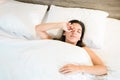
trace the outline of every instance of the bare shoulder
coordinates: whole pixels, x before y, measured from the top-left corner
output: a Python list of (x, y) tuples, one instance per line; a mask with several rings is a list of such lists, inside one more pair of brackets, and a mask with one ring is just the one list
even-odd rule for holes
[(87, 47), (83, 47), (83, 49), (84, 49), (89, 53), (94, 53), (92, 49), (91, 51), (91, 49)]
[(95, 52), (91, 49), (88, 47), (84, 47), (82, 48), (86, 50), (86, 51), (91, 57), (96, 56), (97, 56)]
[(103, 66), (103, 63), (99, 56), (92, 50), (91, 49), (87, 47), (83, 47), (89, 55), (91, 58), (93, 62), (93, 64), (102, 64)]

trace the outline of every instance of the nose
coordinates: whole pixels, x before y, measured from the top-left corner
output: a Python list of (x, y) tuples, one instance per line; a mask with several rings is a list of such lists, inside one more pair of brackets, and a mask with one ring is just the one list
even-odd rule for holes
[(77, 30), (73, 29), (75, 30), (72, 30), (72, 34), (75, 35), (77, 34)]

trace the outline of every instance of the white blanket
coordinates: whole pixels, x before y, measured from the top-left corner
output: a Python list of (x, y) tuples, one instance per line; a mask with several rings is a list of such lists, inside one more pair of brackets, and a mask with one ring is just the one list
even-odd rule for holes
[(35, 40), (27, 41), (29, 40), (11, 39), (1, 39), (0, 42), (0, 80), (87, 80), (94, 80), (91, 78), (95, 77), (92, 75), (79, 73), (66, 75), (59, 73), (59, 69), (64, 65), (67, 64), (71, 64), (88, 65), (92, 65), (91, 59), (85, 50), (79, 47), (66, 43), (60, 41), (50, 40)]

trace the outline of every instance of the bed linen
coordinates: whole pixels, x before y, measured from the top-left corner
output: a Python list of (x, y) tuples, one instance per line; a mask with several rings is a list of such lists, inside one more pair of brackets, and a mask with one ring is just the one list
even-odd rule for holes
[[(41, 79), (44, 80), (48, 79), (50, 79), (44, 76), (43, 75), (43, 79), (42, 78), (40, 75), (41, 74), (45, 75), (44, 71), (41, 71), (41, 64), (43, 69), (43, 64), (46, 65), (43, 63), (48, 61), (46, 60), (51, 60), (47, 58), (50, 57), (52, 58), (51, 63), (54, 63), (53, 55), (55, 56), (57, 52), (57, 56), (62, 53), (63, 55), (67, 48), (73, 47), (73, 46), (66, 44), (64, 44), (58, 41), (52, 42), (54, 41), (48, 40), (29, 40), (16, 38), (16, 37), (6, 33), (2, 31), (0, 31), (0, 66), (0, 80), (37, 80)], [(105, 40), (105, 44), (104, 48), (100, 49), (93, 49), (103, 60), (107, 66), (108, 68), (108, 75), (106, 76), (98, 76), (99, 80), (118, 80), (120, 79), (119, 74), (120, 76), (120, 68), (119, 59), (120, 53), (119, 49), (120, 43), (119, 45), (120, 38), (118, 35), (120, 31), (120, 21), (115, 19), (109, 18), (108, 17), (108, 22)], [(51, 67), (50, 67), (46, 69), (46, 72), (50, 70), (52, 71)], [(64, 80), (70, 80), (73, 78), (68, 77)], [(49, 54), (45, 53), (48, 52), (50, 52), (48, 51), (53, 52)], [(113, 43), (114, 41), (114, 44), (113, 45), (110, 41), (111, 39)], [(55, 76), (54, 79), (54, 80), (58, 80)], [(55, 58), (55, 62), (58, 57), (54, 57)], [(61, 59), (62, 61), (64, 57), (61, 57)], [(54, 51), (56, 53), (53, 53)], [(46, 74), (47, 76), (49, 75), (47, 74)], [(69, 46), (67, 47), (64, 46)], [(62, 49), (64, 48), (65, 50)], [(71, 54), (73, 51), (72, 49), (72, 51)], [(69, 50), (71, 50), (70, 48)], [(44, 59), (43, 57), (44, 55)], [(65, 63), (67, 63), (66, 61)], [(89, 63), (89, 60), (88, 61)]]
[[(84, 75), (80, 73), (80, 74), (71, 75), (66, 77), (62, 75), (57, 72), (60, 66), (65, 64), (67, 63), (71, 63), (76, 62), (74, 63), (78, 64), (77, 62), (82, 60), (76, 59), (72, 59), (65, 61), (64, 62), (64, 57), (69, 55), (65, 54), (66, 53), (68, 53), (74, 56), (81, 57), (83, 61), (87, 64), (91, 65), (91, 61), (85, 51), (80, 48), (74, 47), (71, 45), (62, 43), (58, 41), (44, 40), (29, 40), (25, 38), (21, 38), (17, 36), (12, 35), (8, 33), (7, 33), (0, 29), (0, 80), (49, 80), (47, 79), (56, 80), (77, 80), (81, 79), (84, 80), (86, 79), (85, 76), (89, 79), (86, 80), (92, 79), (93, 80), (118, 80), (120, 79), (119, 74), (120, 76), (120, 53), (120, 45), (119, 40), (120, 42), (120, 36), (118, 36), (120, 33), (120, 20), (115, 19), (111, 18), (107, 18), (107, 26), (105, 26), (106, 30), (105, 32), (105, 36), (104, 47), (103, 45), (102, 49), (96, 49), (90, 48), (92, 49), (98, 54), (105, 63), (108, 68), (108, 75), (102, 76), (97, 76), (86, 74)], [(81, 55), (77, 52), (79, 51), (80, 52), (86, 53), (82, 55)], [(75, 53), (78, 55), (73, 55)], [(84, 57), (87, 57), (87, 59), (85, 58), (84, 60)], [(77, 76), (81, 76), (80, 78)], [(62, 57), (57, 57), (60, 56)], [(60, 64), (57, 63), (59, 62)], [(49, 69), (48, 67), (49, 64)]]
[(16, 0), (19, 1), (29, 3), (41, 4), (54, 5), (62, 6), (67, 7), (79, 7), (93, 9), (97, 9), (109, 12), (110, 15), (108, 16), (112, 18), (120, 19), (120, 1), (118, 0)]
[(0, 4), (0, 29), (1, 29), (7, 32), (7, 33), (17, 37), (25, 39), (25, 38), (28, 39), (32, 39), (36, 37), (36, 36), (35, 29), (34, 31), (35, 25), (36, 25), (42, 22), (42, 20), (44, 17), (48, 7), (47, 5), (40, 5), (29, 3), (24, 3), (12, 0), (2, 0), (5, 2), (2, 4)]
[[(75, 19), (82, 21), (85, 25), (85, 33), (83, 41), (84, 42), (86, 43), (86, 46), (93, 48), (101, 48), (103, 47), (104, 37), (104, 33), (106, 29), (105, 30), (106, 22), (106, 16), (107, 18), (109, 14), (107, 12), (99, 10), (95, 10), (83, 8), (69, 8), (63, 7), (52, 5), (51, 5), (49, 10), (48, 13), (47, 17), (45, 19), (45, 23), (50, 22), (63, 22), (63, 21), (65, 22)], [(50, 31), (48, 32), (52, 34), (51, 37), (54, 33), (55, 36), (52, 36), (56, 38), (59, 36), (60, 38), (61, 34), (60, 36), (60, 31), (59, 29), (57, 33), (57, 30), (55, 35), (54, 32), (55, 34), (55, 29), (54, 31)], [(102, 30), (102, 34), (101, 32)]]
[(93, 80), (94, 77), (95, 76), (84, 73), (78, 73), (67, 75), (63, 75), (59, 73), (59, 68), (66, 64), (70, 64), (87, 65), (92, 65), (91, 59), (90, 58), (85, 50), (79, 47), (71, 45), (71, 44), (60, 42), (62, 41), (46, 40), (35, 40), (31, 41), (16, 39), (1, 39), (0, 42), (0, 50), (1, 54), (0, 52), (0, 79), (3, 80), (49, 80), (72, 80), (76, 79), (81, 80)]
[(105, 35), (104, 47), (103, 48), (99, 50), (97, 49), (93, 49), (101, 58), (107, 66), (108, 68), (108, 73), (107, 80), (118, 80), (120, 79), (119, 74), (120, 76), (120, 61), (119, 63), (120, 59), (120, 41), (119, 43), (120, 39), (120, 35), (119, 37), (120, 31), (120, 20), (115, 19), (111, 18), (108, 18), (107, 21), (107, 23)]
[[(78, 54), (77, 55), (73, 57), (82, 56), (81, 59), (87, 63), (86, 64), (92, 65), (90, 60), (89, 57), (85, 60), (86, 59), (83, 60), (83, 55), (84, 57), (89, 56), (83, 51), (85, 54), (85, 55), (84, 54), (82, 55), (76, 53), (78, 53), (78, 49), (77, 47), (73, 48), (73, 46), (62, 42), (57, 41), (45, 40), (29, 40), (16, 38), (16, 37), (6, 33), (2, 31), (0, 31), (0, 66), (0, 80), (43, 80), (60, 80), (71, 80), (73, 79), (81, 80), (81, 78), (83, 78), (82, 80), (86, 80), (84, 77), (84, 76), (78, 79), (78, 73), (75, 77), (75, 75), (64, 77), (65, 76), (60, 77), (59, 75), (61, 75), (59, 73), (55, 74), (60, 66), (66, 63), (69, 63), (69, 61), (74, 60), (70, 63), (72, 63), (75, 61), (75, 63), (79, 64), (76, 61), (81, 61), (78, 59), (68, 59), (67, 61), (63, 61), (65, 58), (65, 53), (71, 54)], [(118, 35), (120, 31), (120, 24), (119, 20), (108, 18), (108, 23), (105, 41), (105, 45), (104, 48), (100, 49), (93, 49), (102, 59), (104, 61), (108, 68), (108, 75), (104, 76), (98, 76), (94, 77), (93, 75), (91, 76), (87, 74), (86, 75), (90, 80), (118, 80), (120, 79), (119, 74), (120, 76), (120, 72), (119, 55), (120, 55), (119, 46), (120, 37)], [(110, 39), (114, 38), (112, 41), (115, 43), (113, 44), (109, 41)], [(79, 48), (79, 52), (82, 52), (81, 49), (82, 48)], [(112, 27), (115, 26), (116, 24), (116, 27)], [(69, 51), (66, 50), (70, 49), (69, 50)], [(60, 64), (57, 63), (60, 62)], [(110, 33), (113, 32), (115, 33)], [(115, 46), (117, 47), (112, 47)], [(49, 69), (48, 67), (49, 64)], [(56, 65), (57, 67), (54, 66)], [(92, 79), (95, 78), (97, 79)], [(61, 58), (60, 56), (61, 54)], [(59, 55), (59, 59), (58, 57)], [(52, 66), (51, 64), (52, 62)], [(52, 75), (51, 73), (52, 71)]]

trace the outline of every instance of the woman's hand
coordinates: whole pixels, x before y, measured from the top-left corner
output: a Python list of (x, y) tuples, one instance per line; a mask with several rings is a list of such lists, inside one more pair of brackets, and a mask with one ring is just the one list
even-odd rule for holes
[(63, 74), (75, 73), (80, 71), (80, 66), (73, 64), (69, 64), (65, 65), (61, 68), (60, 68), (59, 72)]
[(74, 30), (74, 28), (72, 24), (70, 23), (65, 23), (63, 27), (63, 30), (67, 32), (70, 32)]

